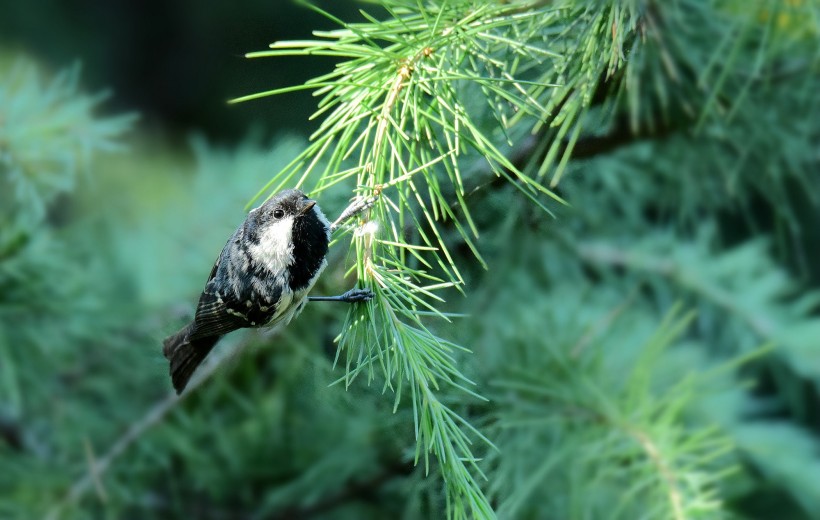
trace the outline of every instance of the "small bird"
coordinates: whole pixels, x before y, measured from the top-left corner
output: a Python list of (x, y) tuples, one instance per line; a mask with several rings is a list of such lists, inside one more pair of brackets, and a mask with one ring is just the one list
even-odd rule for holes
[(308, 294), (327, 264), (326, 257), (332, 227), (318, 206), (301, 191), (293, 189), (281, 191), (248, 214), (244, 222), (231, 236), (215, 263), (199, 300), (194, 320), (179, 331), (164, 340), (163, 353), (170, 362), (170, 375), (177, 394), (183, 391), (192, 375), (222, 336), (239, 328), (285, 325), (299, 314), (308, 300), (324, 301), (363, 302), (371, 299), (374, 293), (365, 289), (353, 289), (339, 296), (308, 298)]

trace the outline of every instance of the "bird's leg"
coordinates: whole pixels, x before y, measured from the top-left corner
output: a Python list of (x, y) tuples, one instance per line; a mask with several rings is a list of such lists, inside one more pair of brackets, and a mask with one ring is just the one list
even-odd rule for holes
[[(331, 232), (336, 230), (345, 222), (365, 211), (373, 207), (379, 195), (378, 189), (373, 196), (357, 196), (331, 225), (330, 228)], [(355, 288), (337, 296), (309, 296), (308, 301), (325, 301), (349, 303), (354, 303), (367, 302), (374, 298), (374, 293), (368, 289), (359, 289)]]
[(349, 303), (357, 303), (370, 301), (374, 297), (374, 293), (368, 289), (359, 289), (355, 288), (337, 296), (309, 296), (308, 301), (327, 301)]
[(378, 191), (374, 196), (357, 196), (351, 203), (330, 226), (331, 231), (334, 231), (345, 222), (350, 219), (372, 207), (375, 203), (378, 197)]

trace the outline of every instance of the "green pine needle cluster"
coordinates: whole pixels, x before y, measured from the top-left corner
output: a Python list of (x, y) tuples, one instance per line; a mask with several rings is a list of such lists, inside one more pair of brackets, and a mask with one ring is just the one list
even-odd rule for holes
[[(531, 113), (544, 111), (528, 91), (540, 83), (523, 83), (503, 64), (510, 47), (506, 29), (534, 32), (533, 20), (548, 11), (516, 12), (508, 6), (488, 4), (471, 6), (442, 4), (438, 10), (388, 10), (395, 16), (384, 23), (369, 17), (367, 24), (345, 24), (343, 29), (320, 34), (324, 41), (274, 43), (271, 50), (249, 56), (328, 55), (346, 59), (331, 73), (304, 85), (324, 96), (314, 117), (326, 114), (309, 147), (269, 183), (282, 188), (298, 173), (297, 187), (306, 183), (317, 164), (324, 164), (313, 193), (354, 178), (362, 196), (378, 196), (369, 216), (372, 223), (361, 227), (354, 238), (358, 279), (374, 288), (376, 303), (350, 314), (340, 337), (340, 352), (347, 352), (347, 384), (362, 370), (377, 365), (382, 369), (386, 386), (396, 391), (396, 408), (405, 385), (410, 387), (417, 443), (415, 462), (423, 459), (429, 469), (428, 453), (438, 457), (448, 489), (448, 509), (454, 517), (491, 516), (492, 512), (470, 467), (480, 475), (465, 429), (480, 438), (484, 438), (438, 396), (443, 384), (471, 393), (472, 383), (459, 372), (452, 352), (462, 348), (435, 335), (421, 320), (422, 313), (446, 318), (431, 302), (444, 301), (433, 292), (463, 283), (463, 279), (435, 222), (449, 220), (479, 258), (472, 240), (479, 235), (464, 199), (465, 187), (459, 158), (468, 148), (484, 156), (493, 171), (507, 177), (533, 199), (540, 193), (552, 194), (518, 170), (479, 128), (468, 102), (470, 92), (480, 93), (494, 109), (505, 103)], [(556, 56), (528, 42), (514, 46), (517, 56), (531, 65)], [(408, 225), (418, 231), (418, 237), (407, 237)], [(440, 166), (447, 178), (439, 178), (435, 166)], [(450, 194), (455, 194), (458, 204), (451, 207)]]
[(29, 62), (19, 61), (5, 73), (0, 89), (0, 104), (3, 108), (0, 142), (2, 146), (0, 204), (3, 209), (2, 220), (30, 225), (43, 219), (47, 205), (59, 195), (76, 189), (78, 177), (88, 173), (92, 156), (96, 153), (115, 151), (118, 147), (116, 140), (135, 118), (131, 115), (101, 119), (94, 118), (93, 110), (104, 99), (105, 95), (87, 96), (78, 94), (78, 66), (66, 71), (44, 85), (35, 68)]
[[(381, 2), (387, 16), (383, 21), (362, 11), (365, 23), (346, 23), (321, 10), (342, 29), (315, 33), (317, 40), (273, 43), (270, 50), (248, 54), (249, 58), (322, 55), (340, 59), (334, 70), (303, 85), (242, 97), (236, 102), (311, 88), (321, 98), (314, 118), (323, 118), (308, 147), (262, 190), (312, 182), (315, 193), (353, 180), (359, 196), (376, 196), (376, 203), (354, 235), (357, 279), (376, 290), (375, 305), (351, 312), (340, 339), (340, 351), (348, 354), (346, 381), (375, 364), (381, 367), (387, 388), (395, 390), (397, 407), (404, 381), (410, 384), (417, 443), (415, 459), (432, 452), (439, 459), (447, 487), (450, 516), (489, 516), (490, 508), (468, 466), (477, 462), (463, 430), (482, 436), (436, 396), (441, 382), (472, 394), (451, 355), (459, 347), (433, 334), (421, 319), (430, 313), (448, 319), (434, 306), (444, 300), (433, 292), (465, 282), (440, 231), (443, 223), (456, 229), (459, 238), (486, 267), (475, 243), (479, 233), (465, 196), (485, 181), (476, 178), (476, 157), (487, 174), (503, 178), (549, 214), (543, 196), (562, 203), (562, 198), (541, 183), (549, 173), (552, 188), (558, 185), (577, 146), (592, 135), (585, 128), (626, 126), (620, 132), (675, 132), (673, 125), (688, 124), (710, 147), (714, 133), (742, 123), (742, 104), (753, 99), (752, 84), (764, 71), (764, 50), (774, 62), (782, 46), (771, 44), (770, 26), (761, 41), (756, 34), (760, 16), (774, 4), (739, 15), (732, 4), (704, 6), (692, 1), (664, 8), (652, 3), (626, 2), (577, 3)], [(734, 166), (722, 169), (729, 196), (738, 189), (740, 171), (757, 145), (752, 138)], [(718, 49), (688, 48), (688, 31), (700, 31), (721, 31)], [(759, 59), (750, 68), (733, 58), (748, 45), (757, 46)], [(524, 148), (528, 134), (538, 137), (518, 165), (511, 157)], [(710, 294), (717, 304), (730, 305), (718, 294)], [(668, 30), (669, 23), (679, 24), (685, 31)]]

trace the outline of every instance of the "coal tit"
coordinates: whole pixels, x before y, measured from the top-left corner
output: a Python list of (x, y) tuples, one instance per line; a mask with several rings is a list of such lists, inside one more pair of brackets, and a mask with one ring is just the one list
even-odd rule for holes
[(179, 331), (164, 340), (163, 353), (170, 362), (170, 375), (177, 394), (183, 390), (194, 372), (222, 336), (239, 328), (285, 325), (299, 314), (308, 300), (357, 302), (370, 300), (374, 294), (368, 290), (352, 290), (340, 296), (308, 298), (308, 294), (327, 264), (326, 259), (331, 232), (331, 226), (316, 203), (299, 190), (284, 190), (250, 212), (244, 222), (229, 239), (215, 263), (199, 300), (194, 320)]

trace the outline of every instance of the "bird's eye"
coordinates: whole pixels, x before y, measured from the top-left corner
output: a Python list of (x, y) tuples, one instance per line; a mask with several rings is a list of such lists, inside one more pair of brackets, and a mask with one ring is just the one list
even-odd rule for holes
[(276, 209), (275, 211), (274, 209), (273, 215), (275, 219), (279, 219), (283, 218), (284, 214), (284, 211), (281, 209)]

